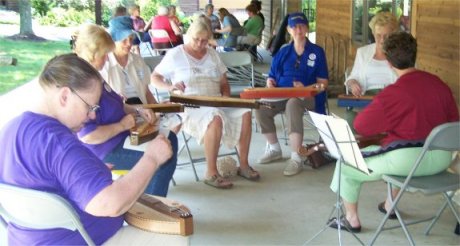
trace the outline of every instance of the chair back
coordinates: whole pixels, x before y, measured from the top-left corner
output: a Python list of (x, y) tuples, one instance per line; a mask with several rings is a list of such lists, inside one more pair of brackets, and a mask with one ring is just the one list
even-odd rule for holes
[(448, 123), (445, 123), (434, 128), (426, 139), (424, 147), (428, 150), (437, 150), (456, 151), (460, 150), (460, 122), (452, 122)]
[(227, 76), (229, 81), (229, 85), (238, 86), (254, 87), (254, 67), (252, 61), (252, 57), (249, 52), (245, 51), (234, 51), (230, 52), (225, 52), (219, 53), (220, 58), (227, 67), (229, 71), (228, 70)]
[(160, 55), (161, 56), (144, 57), (143, 59), (146, 64), (150, 69), (152, 73), (153, 72), (156, 66), (160, 63), (164, 56)]
[(74, 231), (78, 230), (88, 245), (95, 245), (84, 228), (80, 221), (79, 216), (70, 204), (63, 198), (55, 194), (36, 190), (28, 189), (6, 184), (0, 184), (0, 214), (8, 223), (12, 223), (21, 226), (33, 229), (42, 229), (63, 228)]

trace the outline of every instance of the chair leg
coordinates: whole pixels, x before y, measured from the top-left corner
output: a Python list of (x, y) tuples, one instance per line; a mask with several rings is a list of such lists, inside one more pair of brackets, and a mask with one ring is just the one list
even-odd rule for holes
[(193, 169), (196, 181), (199, 181), (199, 176), (198, 178), (197, 172), (195, 167), (193, 158), (192, 157), (190, 149), (188, 145), (188, 140), (189, 142), (190, 138), (187, 139), (187, 138), (182, 130), (182, 134), (184, 142), (184, 143), (190, 163)]
[(438, 211), (435, 216), (427, 227), (425, 231), (425, 235), (428, 235), (430, 232), (435, 223), (436, 223), (447, 206), (448, 205), (450, 206), (451, 210), (455, 217), (458, 223), (459, 222), (460, 224), (460, 217), (455, 207), (452, 202), (452, 198), (455, 193), (454, 192), (450, 192), (451, 194), (446, 193), (448, 192), (443, 192), (443, 195), (446, 200), (443, 205)]

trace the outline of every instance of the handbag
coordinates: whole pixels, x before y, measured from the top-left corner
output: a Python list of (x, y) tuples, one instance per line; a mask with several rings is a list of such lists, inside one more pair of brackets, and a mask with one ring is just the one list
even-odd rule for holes
[(310, 166), (314, 169), (316, 169), (327, 164), (331, 163), (336, 161), (336, 159), (331, 156), (328, 152), (323, 142), (318, 142), (320, 143), (309, 144), (300, 148), (298, 152), (300, 156), (306, 157), (307, 161), (306, 164)]

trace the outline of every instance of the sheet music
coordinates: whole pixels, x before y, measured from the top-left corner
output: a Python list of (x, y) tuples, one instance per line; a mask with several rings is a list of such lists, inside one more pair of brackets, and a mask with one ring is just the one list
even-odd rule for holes
[(343, 119), (336, 117), (318, 114), (310, 111), (310, 115), (322, 138), (330, 154), (334, 157), (338, 159), (342, 156), (343, 160), (348, 164), (369, 175), (369, 171), (352, 132), (347, 122)]

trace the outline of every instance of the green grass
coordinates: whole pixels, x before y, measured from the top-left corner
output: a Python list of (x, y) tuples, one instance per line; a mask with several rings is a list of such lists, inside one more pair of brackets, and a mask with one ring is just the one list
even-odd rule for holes
[(34, 78), (38, 76), (42, 68), (48, 60), (57, 55), (71, 52), (69, 43), (66, 41), (48, 41), (44, 42), (24, 41), (18, 41), (0, 38), (0, 53), (12, 56), (18, 59), (18, 63), (17, 66), (0, 66), (0, 96), (11, 90), (30, 81)]

